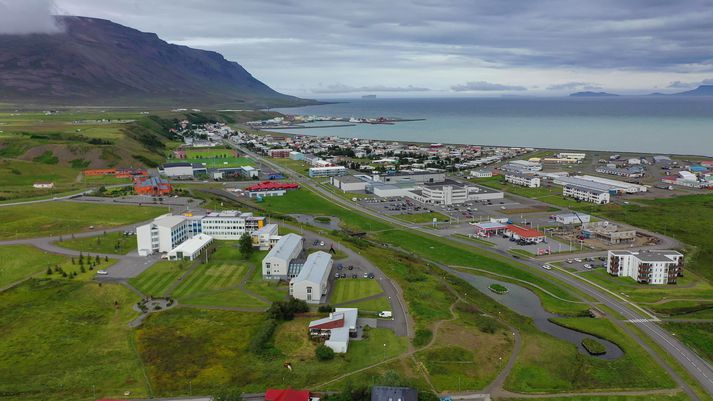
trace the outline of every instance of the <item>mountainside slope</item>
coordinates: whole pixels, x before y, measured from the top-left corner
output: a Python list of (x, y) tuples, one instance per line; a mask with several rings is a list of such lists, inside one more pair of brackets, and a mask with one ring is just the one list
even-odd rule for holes
[(85, 17), (56, 17), (64, 30), (59, 34), (0, 35), (0, 102), (15, 103), (131, 105), (168, 105), (185, 103), (190, 106), (233, 105), (246, 103), (253, 106), (298, 105), (313, 102), (278, 93), (255, 78), (236, 62), (230, 62), (217, 53), (167, 43), (152, 33), (146, 33), (105, 20)]

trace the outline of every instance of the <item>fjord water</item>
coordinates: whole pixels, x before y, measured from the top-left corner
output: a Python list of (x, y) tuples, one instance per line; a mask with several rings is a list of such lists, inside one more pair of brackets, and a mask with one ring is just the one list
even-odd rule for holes
[(539, 147), (565, 149), (604, 150), (713, 156), (713, 97), (646, 96), (642, 97), (623, 96), (594, 98), (445, 98), (411, 99), (348, 99), (329, 104), (294, 108), (274, 109), (280, 113), (348, 117), (391, 117), (409, 119), (425, 118), (425, 121), (404, 122), (391, 125), (360, 124), (349, 127), (286, 130), (280, 131), (306, 135), (335, 136), (389, 140)]

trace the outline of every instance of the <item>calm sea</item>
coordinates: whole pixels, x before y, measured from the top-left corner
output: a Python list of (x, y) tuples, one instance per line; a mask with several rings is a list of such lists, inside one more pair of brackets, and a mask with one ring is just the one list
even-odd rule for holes
[(352, 137), (389, 140), (540, 147), (566, 149), (603, 150), (713, 156), (713, 97), (652, 97), (572, 98), (510, 98), (368, 99), (342, 100), (338, 103), (276, 110), (285, 113), (348, 117), (395, 117), (408, 119), (425, 118), (425, 121), (404, 122), (393, 125), (375, 125), (361, 124), (350, 127), (286, 130), (293, 133), (311, 135)]

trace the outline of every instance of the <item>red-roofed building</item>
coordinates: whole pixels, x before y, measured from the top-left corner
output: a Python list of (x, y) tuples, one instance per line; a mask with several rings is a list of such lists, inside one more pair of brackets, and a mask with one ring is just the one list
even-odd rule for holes
[(533, 243), (539, 243), (545, 241), (545, 234), (535, 229), (517, 226), (518, 225), (508, 224), (506, 233), (517, 240), (523, 239), (522, 240)]
[(299, 185), (295, 183), (290, 183), (270, 181), (266, 181), (244, 188), (249, 197), (254, 197), (259, 196), (263, 197), (268, 196), (281, 196), (285, 194), (288, 190), (294, 190), (299, 188)]
[(147, 179), (138, 179), (134, 185), (134, 189), (137, 194), (144, 195), (157, 196), (166, 195), (172, 192), (172, 185), (166, 180), (162, 178), (158, 177), (151, 177)]
[(268, 389), (265, 393), (265, 401), (310, 401), (310, 392), (307, 390), (281, 389)]

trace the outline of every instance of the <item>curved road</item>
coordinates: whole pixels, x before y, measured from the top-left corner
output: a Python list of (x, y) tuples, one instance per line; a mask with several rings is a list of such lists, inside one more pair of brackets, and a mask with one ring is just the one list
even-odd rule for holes
[[(552, 276), (559, 280), (568, 284), (617, 312), (629, 320), (651, 339), (680, 363), (701, 385), (709, 394), (713, 395), (713, 367), (653, 321), (646, 319), (642, 319), (641, 313), (646, 313), (641, 308), (609, 291), (573, 277), (565, 272), (555, 269), (547, 271), (541, 269), (536, 261), (517, 258), (516, 262), (527, 265), (531, 269), (546, 275)], [(304, 185), (308, 186), (320, 195), (330, 201), (347, 209), (354, 210), (410, 230), (416, 230), (426, 235), (444, 237), (429, 229), (406, 223), (402, 221), (382, 215), (347, 200), (326, 190), (311, 180), (291, 170), (265, 159), (258, 155), (230, 142), (226, 141), (229, 146), (234, 147)], [(640, 338), (616, 318), (609, 316), (610, 320), (621, 327), (646, 350), (650, 353), (684, 390), (691, 399), (700, 399), (666, 361), (665, 361)], [(504, 251), (495, 251), (491, 248), (474, 242), (449, 236), (448, 240), (464, 245), (477, 248), (484, 252), (490, 253), (494, 252), (512, 260), (514, 256)]]

